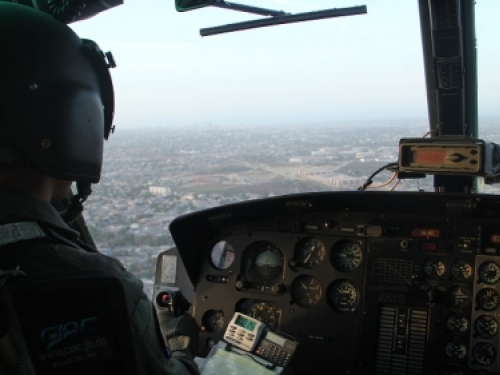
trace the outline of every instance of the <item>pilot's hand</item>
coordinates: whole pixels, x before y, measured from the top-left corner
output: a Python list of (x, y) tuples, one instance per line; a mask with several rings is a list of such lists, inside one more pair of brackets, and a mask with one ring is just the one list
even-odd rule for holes
[(187, 314), (178, 317), (174, 317), (168, 309), (160, 308), (157, 312), (159, 324), (162, 329), (168, 344), (175, 357), (175, 351), (189, 351), (191, 356), (194, 357), (198, 351), (199, 343), (199, 328), (195, 320), (191, 315)]

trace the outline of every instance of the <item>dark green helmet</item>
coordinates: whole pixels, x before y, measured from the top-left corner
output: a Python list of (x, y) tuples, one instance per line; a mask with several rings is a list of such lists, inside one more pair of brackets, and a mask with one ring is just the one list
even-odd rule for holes
[(80, 39), (68, 26), (55, 20), (51, 16), (25, 6), (0, 1), (0, 163), (12, 165), (30, 165), (48, 175), (63, 179), (89, 183), (99, 182), (102, 163), (104, 139), (107, 139), (112, 127), (114, 107), (114, 96), (112, 83), (108, 68), (115, 65), (110, 54), (104, 54), (93, 41)]

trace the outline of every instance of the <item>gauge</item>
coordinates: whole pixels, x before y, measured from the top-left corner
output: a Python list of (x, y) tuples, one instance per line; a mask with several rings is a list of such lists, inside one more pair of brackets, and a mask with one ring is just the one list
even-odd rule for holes
[(469, 307), (471, 303), (471, 294), (468, 288), (461, 286), (456, 286), (450, 290), (450, 302), (453, 307), (459, 309), (461, 309)]
[(340, 279), (335, 281), (331, 283), (327, 290), (327, 301), (331, 307), (335, 310), (343, 312), (354, 311), (358, 304), (359, 298), (359, 293), (354, 284), (347, 280)]
[(243, 278), (255, 287), (266, 287), (274, 284), (277, 279), (281, 277), (283, 271), (284, 259), (283, 253), (278, 249), (276, 245), (270, 242), (264, 241), (260, 241), (250, 246), (245, 252), (242, 264), (243, 268)]
[(457, 280), (462, 281), (469, 280), (472, 275), (472, 266), (467, 262), (463, 260), (458, 260), (452, 264), (450, 271), (453, 278)]
[(302, 275), (297, 278), (293, 281), (291, 289), (291, 293), (292, 301), (303, 307), (309, 307), (317, 304), (320, 299), (322, 295), (322, 288), (320, 282), (315, 278), (311, 276), (307, 275)]
[(275, 307), (270, 306), (263, 302), (257, 302), (250, 307), (246, 314), (262, 322), (271, 330), (275, 329), (277, 319), (276, 315), (276, 311)]
[(319, 264), (324, 258), (326, 254), (326, 249), (323, 243), (317, 239), (313, 238), (306, 238), (297, 243), (295, 251), (295, 260), (297, 265), (307, 268), (313, 268), (319, 265)]
[(231, 244), (225, 241), (220, 241), (213, 246), (211, 253), (211, 257), (212, 265), (216, 268), (220, 270), (224, 270), (230, 267), (234, 261), (235, 257), (235, 253), (234, 249)]
[(499, 325), (497, 321), (494, 317), (487, 315), (481, 315), (475, 322), (475, 326), (476, 334), (483, 338), (487, 339), (492, 338), (497, 334), (499, 329)]
[(446, 344), (445, 351), (446, 355), (451, 359), (456, 359), (461, 360), (465, 359), (465, 358), (467, 354), (467, 348), (464, 343), (453, 341), (455, 342), (449, 342)]
[(495, 348), (492, 344), (488, 343), (479, 343), (474, 347), (473, 352), (473, 356), (475, 361), (480, 365), (484, 366), (488, 366), (494, 363), (496, 359), (497, 352)]
[(487, 261), (487, 262), (482, 263), (478, 271), (479, 277), (482, 282), (489, 284), (493, 284), (497, 283), (500, 279), (500, 266), (496, 263), (491, 261)]
[(222, 329), (224, 325), (224, 316), (223, 311), (219, 310), (209, 310), (205, 312), (202, 318), (202, 327), (204, 327), (206, 331), (214, 333)]
[(454, 334), (462, 334), (466, 332), (468, 330), (469, 326), (469, 322), (467, 318), (466, 318), (464, 314), (456, 313), (458, 314), (453, 314), (448, 317), (447, 322), (447, 326), (450, 331)]
[(343, 241), (336, 244), (332, 254), (332, 265), (338, 270), (342, 272), (349, 272), (359, 267), (362, 261), (363, 257), (362, 250), (361, 246), (359, 242), (347, 241)]
[(499, 292), (491, 288), (484, 288), (477, 293), (476, 300), (479, 308), (485, 311), (492, 311), (498, 308), (500, 304), (500, 296)]
[(437, 257), (433, 257), (428, 260), (425, 263), (423, 267), (425, 274), (429, 277), (438, 277), (438, 278), (442, 277), (445, 272), (445, 266), (443, 262), (438, 258)]

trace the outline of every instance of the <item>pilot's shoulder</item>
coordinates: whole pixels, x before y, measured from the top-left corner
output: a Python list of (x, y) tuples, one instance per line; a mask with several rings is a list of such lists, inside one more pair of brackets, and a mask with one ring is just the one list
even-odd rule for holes
[(103, 254), (99, 252), (91, 252), (81, 249), (59, 244), (53, 245), (54, 256), (62, 259), (69, 263), (73, 264), (76, 266), (86, 269), (98, 269), (107, 268), (120, 270), (123, 271), (126, 269), (122, 263), (118, 259)]
[(35, 262), (39, 265), (43, 263), (59, 271), (69, 272), (76, 271), (91, 271), (96, 270), (105, 271), (119, 279), (130, 288), (133, 284), (137, 290), (137, 293), (142, 292), (143, 285), (141, 281), (130, 273), (126, 271), (126, 268), (117, 258), (105, 255), (99, 252), (91, 252), (78, 248), (68, 246), (61, 244), (51, 244), (45, 243), (38, 247), (35, 258), (29, 261)]
[(113, 276), (117, 277), (124, 285), (126, 294), (133, 300), (140, 298), (143, 293), (143, 284), (141, 280), (132, 275), (120, 261), (114, 257), (108, 256), (98, 252), (92, 252), (59, 244), (55, 244), (52, 250), (53, 255), (51, 260), (58, 264), (60, 264), (61, 268), (66, 268), (67, 271), (75, 270), (76, 271), (92, 271), (97, 270), (106, 272)]

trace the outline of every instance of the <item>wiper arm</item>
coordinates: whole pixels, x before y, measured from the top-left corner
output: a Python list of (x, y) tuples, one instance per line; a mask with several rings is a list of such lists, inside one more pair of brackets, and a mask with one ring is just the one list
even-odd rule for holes
[[(202, 36), (209, 36), (218, 34), (238, 31), (283, 24), (285, 24), (330, 18), (345, 16), (358, 15), (367, 13), (367, 6), (355, 6), (355, 7), (324, 10), (294, 14), (289, 14), (281, 12), (285, 14), (265, 19), (248, 21), (201, 29), (199, 34)], [(237, 5), (246, 7), (248, 6), (237, 4)], [(215, 6), (219, 6), (220, 3), (213, 5)], [(261, 8), (256, 9), (267, 10)], [(231, 9), (238, 10), (233, 8), (228, 8)]]
[(212, 6), (243, 12), (256, 14), (264, 16), (281, 16), (290, 14), (283, 11), (277, 11), (269, 9), (256, 7), (247, 5), (228, 2), (221, 0), (217, 0)]

